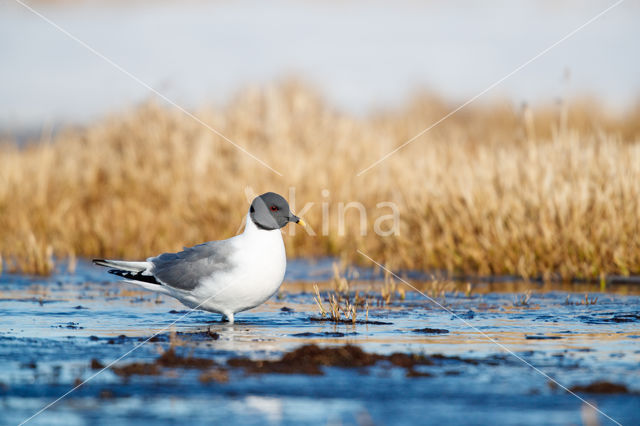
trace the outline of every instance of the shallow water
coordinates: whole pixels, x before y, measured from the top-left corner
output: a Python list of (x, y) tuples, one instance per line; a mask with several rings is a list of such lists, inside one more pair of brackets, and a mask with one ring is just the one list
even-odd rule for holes
[[(240, 369), (229, 369), (229, 382), (201, 382), (201, 369), (166, 369), (161, 375), (120, 377), (107, 369), (46, 411), (31, 420), (29, 424), (138, 424), (142, 422), (167, 423), (283, 424), (326, 423), (359, 424), (447, 423), (458, 424), (581, 424), (587, 405), (539, 373), (543, 372), (568, 388), (601, 380), (626, 385), (634, 394), (579, 394), (622, 425), (640, 423), (640, 369), (640, 288), (631, 285), (608, 288), (609, 293), (593, 293), (597, 286), (576, 285), (565, 287), (520, 283), (475, 283), (470, 294), (454, 291), (436, 299), (448, 312), (416, 292), (407, 292), (404, 300), (398, 298), (387, 306), (370, 306), (367, 320), (382, 324), (336, 324), (309, 320), (319, 314), (313, 298), (311, 282), (326, 280), (332, 275), (330, 260), (315, 262), (291, 262), (283, 291), (263, 306), (239, 315), (234, 326), (219, 322), (219, 315), (189, 311), (176, 301), (120, 284), (102, 270), (81, 262), (74, 274), (61, 272), (47, 278), (5, 274), (0, 277), (0, 310), (3, 324), (0, 333), (0, 424), (18, 424), (96, 372), (89, 365), (94, 358), (106, 365), (131, 350), (116, 366), (138, 361), (152, 362), (168, 347), (170, 338), (180, 354), (213, 359), (222, 364), (231, 357), (245, 356), (255, 359), (277, 359), (285, 352), (306, 344), (331, 345), (356, 344), (368, 352), (387, 354), (397, 352), (448, 356), (439, 362), (418, 369), (429, 377), (407, 377), (405, 369), (382, 364), (360, 369), (327, 367), (321, 376), (278, 374), (251, 375)], [(361, 281), (353, 285), (362, 292), (380, 291), (381, 281)], [(518, 305), (526, 288), (533, 290), (527, 305)], [(426, 328), (448, 330), (448, 334), (432, 334), (415, 331)], [(596, 304), (583, 305), (585, 291)], [(613, 423), (599, 414), (601, 424)], [(360, 309), (357, 319), (364, 320), (366, 314)], [(219, 333), (216, 341), (206, 331)], [(420, 285), (428, 295), (429, 284)], [(141, 344), (158, 332), (153, 341)], [(359, 275), (373, 278), (364, 270)]]

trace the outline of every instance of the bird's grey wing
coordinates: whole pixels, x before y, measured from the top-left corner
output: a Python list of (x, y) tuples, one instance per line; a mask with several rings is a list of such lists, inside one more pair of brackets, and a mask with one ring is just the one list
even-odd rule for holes
[(230, 271), (233, 267), (230, 258), (232, 248), (228, 240), (210, 242), (191, 247), (177, 253), (166, 253), (147, 260), (153, 264), (152, 273), (162, 284), (179, 289), (190, 291), (196, 288), (200, 283), (202, 278), (211, 277), (218, 273)]

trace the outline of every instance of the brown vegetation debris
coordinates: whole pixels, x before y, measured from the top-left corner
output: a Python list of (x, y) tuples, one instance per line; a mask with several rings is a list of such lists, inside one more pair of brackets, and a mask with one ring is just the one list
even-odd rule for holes
[(126, 365), (112, 367), (113, 372), (117, 375), (125, 377), (128, 377), (132, 375), (160, 375), (160, 370), (157, 364), (153, 363), (134, 362)]
[(211, 369), (203, 372), (199, 377), (199, 381), (202, 383), (209, 383), (213, 382), (220, 383), (224, 383), (228, 382), (229, 378), (228, 372), (223, 369)]
[(420, 329), (413, 329), (412, 331), (416, 333), (431, 334), (445, 334), (449, 333), (449, 331), (445, 329), (429, 328), (424, 328)]
[(606, 381), (598, 381), (590, 384), (584, 385), (576, 385), (570, 388), (570, 391), (575, 392), (585, 393), (602, 394), (624, 394), (631, 393), (627, 386)]
[(90, 365), (92, 370), (99, 370), (104, 368), (104, 365), (98, 360), (94, 358), (93, 360), (92, 358)]
[(115, 374), (127, 377), (133, 375), (158, 375), (162, 371), (160, 367), (183, 368), (194, 368), (203, 369), (212, 367), (216, 365), (215, 361), (207, 358), (183, 357), (175, 353), (174, 348), (170, 348), (152, 363), (136, 362), (121, 366), (117, 366), (112, 368)]
[[(259, 374), (275, 373), (280, 374), (296, 374), (323, 375), (322, 367), (360, 368), (372, 366), (379, 363), (387, 363), (393, 366), (408, 369), (408, 377), (428, 377), (428, 373), (414, 371), (414, 366), (429, 366), (434, 365), (432, 357), (412, 354), (396, 353), (389, 355), (382, 355), (364, 352), (359, 346), (350, 345), (322, 348), (315, 345), (306, 345), (284, 354), (280, 360), (252, 360), (245, 357), (228, 359), (227, 366), (241, 368), (250, 373)], [(436, 355), (434, 359), (449, 359), (442, 355)], [(458, 357), (452, 357), (451, 359), (468, 362)]]
[(188, 356), (189, 357), (183, 357), (175, 353), (174, 348), (170, 348), (157, 359), (156, 363), (161, 366), (166, 367), (198, 368), (206, 368), (214, 366), (216, 364), (214, 360), (205, 358), (200, 358)]

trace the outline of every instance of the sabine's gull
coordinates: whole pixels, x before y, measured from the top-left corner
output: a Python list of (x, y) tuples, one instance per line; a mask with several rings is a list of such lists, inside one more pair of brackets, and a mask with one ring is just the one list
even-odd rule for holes
[(94, 264), (111, 268), (108, 272), (123, 278), (125, 282), (136, 284), (149, 290), (174, 297), (189, 307), (222, 314), (230, 323), (234, 323), (234, 314), (253, 308), (265, 302), (278, 291), (284, 277), (286, 266), (285, 248), (280, 229), (290, 222), (299, 223), (304, 226), (304, 222), (290, 211), (289, 203), (281, 196), (271, 191), (255, 198), (250, 207), (243, 233), (225, 240), (208, 242), (191, 247), (177, 253), (166, 253), (140, 261), (93, 259)]

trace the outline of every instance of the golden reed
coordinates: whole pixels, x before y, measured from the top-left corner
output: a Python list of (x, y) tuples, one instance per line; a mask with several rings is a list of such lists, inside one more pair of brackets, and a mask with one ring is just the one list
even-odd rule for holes
[[(420, 95), (403, 108), (357, 117), (331, 108), (312, 90), (293, 82), (257, 90), (247, 90), (221, 110), (201, 110), (196, 115), (283, 174), (282, 178), (179, 111), (149, 103), (82, 129), (69, 130), (22, 147), (7, 141), (0, 149), (0, 253), (7, 269), (46, 274), (53, 266), (53, 257), (80, 256), (139, 258), (209, 240), (227, 238), (237, 232), (248, 207), (246, 187), (257, 193), (273, 191), (286, 195), (295, 187), (297, 209), (311, 201), (316, 204), (303, 215), (318, 235), (313, 238), (301, 232), (286, 236), (289, 256), (336, 255), (352, 261), (366, 261), (354, 251), (358, 248), (388, 266), (428, 270), (439, 269), (474, 274), (509, 274), (566, 278), (640, 273), (640, 107), (612, 115), (597, 107), (595, 102), (578, 101), (530, 109), (505, 103), (475, 104), (459, 112), (360, 177), (355, 174), (445, 115), (452, 107), (432, 96)], [(370, 215), (390, 213), (375, 206), (384, 200), (397, 204), (400, 215), (399, 235), (382, 237), (371, 230), (361, 235), (359, 213), (348, 209), (344, 235), (339, 235), (337, 203), (362, 202)], [(324, 236), (320, 222), (328, 220)]]

